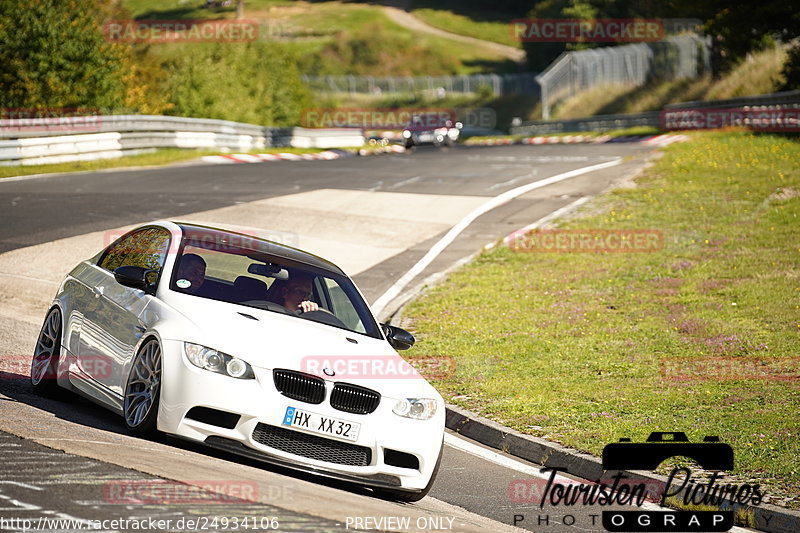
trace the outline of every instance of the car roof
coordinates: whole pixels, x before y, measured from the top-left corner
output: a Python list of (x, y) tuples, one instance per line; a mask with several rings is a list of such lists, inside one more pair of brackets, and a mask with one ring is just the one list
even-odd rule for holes
[[(173, 222), (181, 228), (183, 234), (201, 233), (205, 236), (209, 236), (215, 239), (226, 239), (219, 242), (235, 242), (237, 247), (248, 249), (296, 262), (301, 263), (342, 275), (346, 275), (338, 266), (318, 256), (293, 247), (251, 235), (203, 225), (179, 222)], [(245, 237), (247, 241), (242, 241), (239, 237)]]

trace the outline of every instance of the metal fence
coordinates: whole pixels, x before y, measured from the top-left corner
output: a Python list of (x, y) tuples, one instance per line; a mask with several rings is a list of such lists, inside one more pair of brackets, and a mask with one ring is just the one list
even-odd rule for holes
[(535, 73), (520, 73), (516, 74), (481, 74), (457, 76), (389, 77), (357, 76), (302, 76), (303, 81), (314, 91), (324, 93), (370, 94), (375, 95), (427, 92), (441, 96), (451, 93), (475, 93), (481, 90), (491, 90), (494, 95), (525, 94), (538, 94), (539, 88)]
[(640, 86), (653, 79), (667, 80), (696, 77), (710, 71), (710, 39), (692, 34), (669, 37), (663, 41), (565, 52), (541, 74), (535, 77), (541, 88), (542, 118), (548, 119), (553, 105), (582, 91), (606, 84)]

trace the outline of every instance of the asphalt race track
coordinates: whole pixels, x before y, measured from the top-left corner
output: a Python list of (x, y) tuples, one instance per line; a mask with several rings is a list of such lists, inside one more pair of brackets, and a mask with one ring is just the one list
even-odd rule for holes
[[(429, 496), (416, 504), (401, 504), (373, 498), (368, 491), (239, 458), (175, 440), (144, 441), (128, 435), (120, 418), (75, 396), (59, 401), (33, 396), (26, 378), (30, 357), (44, 315), (61, 279), (76, 263), (96, 253), (128, 227), (158, 219), (194, 221), (239, 228), (313, 252), (336, 262), (351, 275), (372, 304), (456, 225), (497, 196), (521, 186), (581, 168), (619, 160), (619, 164), (530, 190), (478, 216), (401, 291), (401, 295), (380, 314), (383, 319), (428, 279), (502, 237), (584, 197), (594, 196), (640, 169), (654, 148), (636, 143), (420, 149), (411, 154), (345, 158), (337, 160), (217, 165), (195, 164), (156, 169), (98, 172), (0, 181), (0, 340), (4, 374), (0, 378), (0, 531), (88, 529), (103, 519), (102, 530), (134, 530), (112, 520), (144, 520), (149, 531), (222, 530), (339, 531), (346, 530), (433, 531), (513, 531), (514, 515), (523, 515), (518, 527), (540, 532), (603, 531), (596, 508), (539, 508), (538, 504), (521, 502), (508, 491), (514, 480), (536, 480), (539, 468), (448, 434), (440, 476)], [(175, 496), (173, 503), (134, 497), (138, 486), (167, 488), (161, 493)], [(80, 520), (72, 526), (50, 520)]]

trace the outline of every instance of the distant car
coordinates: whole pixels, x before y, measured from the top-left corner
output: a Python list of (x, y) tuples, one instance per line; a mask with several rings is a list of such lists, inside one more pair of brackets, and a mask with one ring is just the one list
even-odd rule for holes
[(408, 332), (389, 325), (379, 325), (352, 280), (334, 264), (306, 252), (263, 239), (219, 229), (183, 223), (157, 222), (130, 231), (91, 259), (79, 263), (64, 279), (49, 310), (37, 342), (31, 368), (31, 383), (36, 392), (48, 394), (65, 387), (123, 416), (127, 429), (143, 436), (159, 431), (230, 452), (372, 487), (380, 496), (417, 502), (431, 489), (441, 460), (445, 410), (441, 395), (394, 351), (410, 348), (415, 340)]
[(453, 146), (458, 140), (463, 123), (456, 122), (447, 116), (440, 113), (428, 113), (414, 116), (406, 126), (402, 134), (406, 148), (411, 148), (415, 146), (429, 144), (436, 146)]

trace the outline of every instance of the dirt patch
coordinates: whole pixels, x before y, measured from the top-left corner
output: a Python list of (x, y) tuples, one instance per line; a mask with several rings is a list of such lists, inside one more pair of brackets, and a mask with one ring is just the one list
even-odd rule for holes
[(800, 196), (800, 191), (792, 187), (779, 187), (776, 192), (769, 196), (769, 201), (786, 201), (796, 197)]

